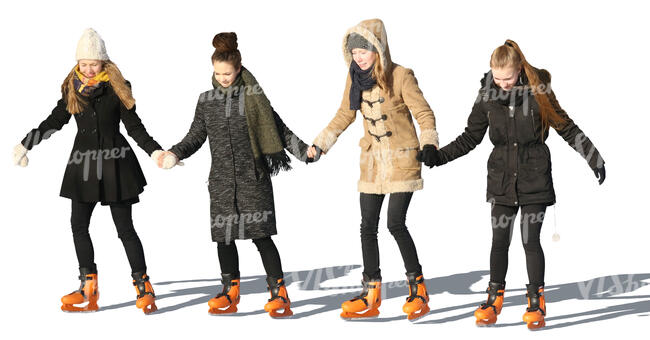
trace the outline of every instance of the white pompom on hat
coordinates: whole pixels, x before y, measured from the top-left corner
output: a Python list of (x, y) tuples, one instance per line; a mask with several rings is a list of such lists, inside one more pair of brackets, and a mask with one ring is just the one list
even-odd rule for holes
[(91, 28), (87, 28), (83, 33), (78, 43), (76, 51), (76, 61), (83, 59), (100, 60), (104, 61), (109, 60), (106, 50), (104, 41), (100, 36), (95, 30)]

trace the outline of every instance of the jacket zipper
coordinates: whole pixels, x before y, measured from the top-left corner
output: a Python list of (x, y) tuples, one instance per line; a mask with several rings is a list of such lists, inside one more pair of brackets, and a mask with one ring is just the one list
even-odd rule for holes
[[(519, 170), (518, 161), (519, 154), (517, 148), (519, 147), (515, 147), (514, 152), (515, 153), (514, 158), (514, 170), (515, 168), (514, 174), (515, 188), (514, 193), (515, 195), (514, 200), (515, 198), (514, 204), (519, 205), (517, 190), (518, 174)], [(516, 108), (513, 104), (507, 108), (509, 108), (509, 114), (513, 120), (512, 125), (514, 130), (512, 136), (516, 139), (512, 143), (516, 142), (517, 135), (516, 122), (516, 116), (515, 112)], [(510, 150), (510, 148), (506, 148), (506, 150)]]

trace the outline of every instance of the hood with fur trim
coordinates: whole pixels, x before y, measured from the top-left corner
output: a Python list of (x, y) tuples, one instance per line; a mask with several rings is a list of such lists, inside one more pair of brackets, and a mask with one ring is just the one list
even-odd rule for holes
[(347, 30), (344, 36), (342, 48), (346, 65), (349, 68), (352, 61), (352, 56), (351, 52), (347, 50), (347, 45), (349, 37), (352, 33), (357, 33), (370, 42), (378, 52), (379, 58), (382, 65), (386, 71), (390, 70), (393, 63), (391, 59), (388, 45), (386, 32), (383, 21), (379, 19), (369, 19), (363, 21)]

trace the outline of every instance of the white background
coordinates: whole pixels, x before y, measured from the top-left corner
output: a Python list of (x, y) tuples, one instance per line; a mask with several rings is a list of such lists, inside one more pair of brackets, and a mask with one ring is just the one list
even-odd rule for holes
[[(145, 317), (134, 305), (135, 291), (131, 285), (130, 270), (107, 207), (97, 206), (90, 225), (99, 272), (102, 312), (87, 314), (61, 313), (59, 298), (77, 287), (77, 264), (70, 231), (70, 200), (57, 196), (76, 130), (73, 122), (31, 151), (27, 169), (11, 165), (11, 149), (47, 116), (60, 96), (60, 83), (75, 63), (74, 52), (83, 28), (94, 27), (105, 40), (109, 56), (132, 83), (139, 114), (152, 136), (166, 148), (180, 141), (189, 127), (199, 93), (210, 89), (212, 38), (217, 32), (237, 31), (244, 65), (251, 70), (286, 123), (309, 144), (339, 108), (346, 72), (340, 44), (346, 29), (364, 19), (379, 17), (385, 22), (393, 61), (413, 69), (427, 100), (435, 112), (442, 146), (462, 132), (492, 50), (509, 38), (517, 41), (532, 65), (550, 70), (559, 102), (597, 146), (607, 164), (607, 180), (601, 187), (584, 160), (553, 131), (548, 141), (552, 153), (557, 205), (550, 209), (541, 237), (546, 256), (548, 315), (545, 332), (570, 336), (613, 335), (646, 330), (650, 316), (650, 271), (648, 267), (647, 170), (648, 86), (647, 7), (626, 2), (489, 2), (441, 4), (408, 1), (348, 3), (210, 1), (203, 4), (186, 1), (144, 3), (135, 1), (73, 2), (24, 2), (3, 5), (0, 12), (2, 117), (0, 144), (7, 158), (2, 163), (1, 311), (1, 338), (77, 338), (182, 338), (263, 335), (275, 338), (390, 337), (444, 337), (463, 334), (509, 338), (532, 335), (520, 320), (525, 308), (525, 259), (517, 229), (512, 240), (506, 305), (494, 329), (475, 328), (472, 310), (484, 300), (491, 238), (489, 206), (485, 201), (486, 163), (491, 147), (488, 136), (474, 152), (441, 168), (424, 169), (425, 189), (415, 193), (406, 222), (416, 243), (430, 292), (432, 313), (412, 325), (400, 311), (407, 287), (387, 287), (380, 318), (372, 322), (347, 323), (338, 317), (341, 302), (357, 293), (361, 272), (358, 195), (360, 118), (348, 128), (328, 155), (310, 166), (294, 161), (294, 170), (273, 178), (279, 235), (275, 235), (296, 316), (293, 320), (272, 320), (262, 310), (268, 296), (258, 253), (251, 241), (238, 241), (244, 293), (237, 317), (209, 317), (207, 300), (220, 291), (216, 245), (210, 241), (207, 179), (210, 163), (207, 145), (178, 168), (160, 171), (130, 137), (149, 184), (134, 209), (134, 223), (144, 246), (160, 312)], [(380, 248), (384, 283), (402, 283), (404, 270), (398, 248), (385, 227), (385, 210), (380, 221)], [(551, 240), (555, 227), (562, 237), (558, 243)], [(322, 273), (319, 289), (312, 279)]]

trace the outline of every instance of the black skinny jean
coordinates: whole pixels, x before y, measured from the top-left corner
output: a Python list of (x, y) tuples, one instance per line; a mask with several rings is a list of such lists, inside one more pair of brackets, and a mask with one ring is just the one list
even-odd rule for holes
[[(92, 213), (97, 202), (79, 202), (72, 200), (71, 222), (74, 244), (80, 268), (88, 268), (93, 273), (97, 272), (96, 264), (94, 262), (94, 248), (89, 233), (89, 226)], [(143, 248), (140, 240), (134, 228), (132, 218), (132, 206), (129, 204), (116, 204), (110, 206), (112, 216), (118, 235), (122, 242), (133, 273), (142, 272), (146, 272), (146, 266)]]
[[(271, 237), (266, 237), (251, 240), (256, 246), (261, 256), (265, 271), (268, 277), (271, 277), (276, 279), (283, 278), (283, 272), (279, 253)], [(238, 254), (237, 248), (234, 241), (227, 242), (218, 242), (218, 255), (221, 271), (224, 274), (231, 274), (235, 277), (240, 278)]]
[[(529, 283), (540, 286), (544, 286), (545, 260), (540, 241), (540, 234), (546, 209), (546, 205), (525, 205), (521, 206), (520, 227), (522, 242), (526, 257), (526, 261)], [(492, 282), (505, 283), (505, 279), (508, 266), (508, 251), (511, 241), (514, 223), (519, 207), (506, 206), (502, 205), (494, 205), (491, 212), (493, 236), (490, 258), (490, 274)]]
[[(371, 279), (381, 279), (378, 243), (377, 238), (379, 218), (381, 208), (385, 195), (381, 194), (372, 194), (360, 193), (360, 203), (362, 219), (360, 231), (364, 269), (364, 273)], [(415, 245), (405, 224), (407, 211), (413, 194), (412, 192), (405, 192), (401, 193), (391, 193), (389, 199), (387, 217), (387, 228), (397, 242), (407, 272), (413, 272), (422, 275), (422, 269), (419, 262)]]

